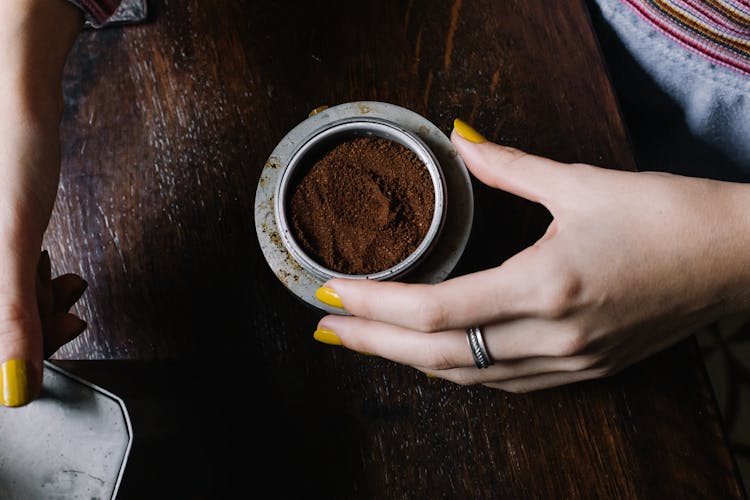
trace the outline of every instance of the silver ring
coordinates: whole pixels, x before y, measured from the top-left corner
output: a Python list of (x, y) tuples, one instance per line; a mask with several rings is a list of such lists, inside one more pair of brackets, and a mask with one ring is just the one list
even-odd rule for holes
[(485, 344), (482, 329), (478, 326), (472, 327), (466, 329), (467, 337), (474, 361), (477, 367), (481, 369), (486, 368), (493, 364), (493, 362), (488, 352)]

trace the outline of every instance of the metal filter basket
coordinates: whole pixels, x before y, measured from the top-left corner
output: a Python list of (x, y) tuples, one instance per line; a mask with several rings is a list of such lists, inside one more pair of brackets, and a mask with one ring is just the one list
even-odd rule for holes
[[(330, 278), (343, 277), (359, 279), (400, 280), (415, 283), (435, 283), (445, 280), (456, 267), (465, 249), (472, 229), (474, 213), (473, 189), (469, 173), (448, 137), (426, 118), (408, 109), (388, 103), (373, 101), (357, 101), (317, 109), (283, 137), (266, 161), (257, 186), (255, 202), (255, 228), (260, 246), (268, 265), (284, 286), (309, 305), (332, 314), (347, 314), (341, 310), (319, 302), (314, 292)], [(435, 191), (435, 209), (427, 235), (411, 255), (391, 268), (368, 275), (345, 275), (326, 268), (307, 255), (290, 234), (286, 211), (287, 190), (294, 179), (298, 168), (304, 169), (306, 157), (316, 151), (358, 136), (377, 136), (399, 143), (413, 151), (428, 168)]]
[[(351, 117), (332, 124), (318, 131), (296, 151), (285, 168), (275, 193), (275, 210), (276, 222), (283, 243), (293, 258), (305, 269), (323, 281), (336, 277), (382, 280), (402, 278), (419, 265), (433, 248), (442, 228), (446, 211), (446, 188), (443, 174), (438, 162), (430, 150), (419, 137), (391, 122), (375, 119)], [(399, 143), (415, 153), (425, 166), (431, 178), (434, 196), (433, 216), (426, 235), (414, 251), (402, 261), (387, 269), (368, 274), (356, 275), (341, 273), (323, 266), (304, 251), (292, 235), (287, 214), (288, 199), (291, 195), (290, 190), (294, 179), (306, 171), (312, 162), (311, 158), (316, 158), (321, 151), (325, 151), (336, 145), (354, 138), (373, 136)]]

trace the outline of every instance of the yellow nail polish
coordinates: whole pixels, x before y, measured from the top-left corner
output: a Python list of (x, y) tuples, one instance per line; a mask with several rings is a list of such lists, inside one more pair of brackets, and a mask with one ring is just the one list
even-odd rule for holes
[(460, 119), (456, 118), (454, 121), (454, 128), (459, 135), (465, 139), (471, 142), (476, 143), (482, 143), (487, 141), (483, 136), (467, 123)]
[(26, 404), (30, 401), (29, 380), (29, 376), (26, 360), (13, 359), (7, 361), (0, 366), (0, 404), (10, 407), (22, 406)]
[(343, 344), (341, 340), (333, 331), (326, 329), (317, 329), (314, 333), (313, 337), (317, 341), (325, 344), (342, 346)]
[(426, 371), (425, 376), (428, 378), (436, 378), (438, 377), (434, 374), (427, 372)]
[(333, 289), (324, 286), (317, 289), (315, 293), (316, 298), (325, 304), (343, 309), (343, 305), (337, 293)]
[(325, 105), (321, 105), (313, 109), (308, 115), (308, 117), (311, 117), (327, 109), (328, 109), (329, 106)]

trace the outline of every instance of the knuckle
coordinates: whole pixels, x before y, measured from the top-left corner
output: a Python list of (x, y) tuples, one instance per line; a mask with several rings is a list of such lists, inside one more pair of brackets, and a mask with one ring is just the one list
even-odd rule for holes
[(568, 366), (568, 370), (573, 372), (584, 371), (590, 370), (598, 368), (600, 358), (595, 355), (582, 355), (571, 358), (570, 362)]
[(578, 371), (585, 371), (591, 374), (595, 378), (607, 377), (615, 374), (621, 369), (614, 352), (608, 349), (595, 348), (595, 344), (588, 340), (587, 345), (586, 353), (576, 356), (579, 367)]
[(475, 386), (483, 382), (475, 377), (477, 375), (470, 370), (461, 368), (457, 369), (448, 369), (440, 372), (440, 377), (453, 383), (464, 386)]
[(13, 352), (25, 352), (30, 349), (30, 353), (36, 352), (34, 337), (41, 332), (41, 321), (37, 313), (35, 308), (31, 310), (16, 302), (0, 303), (0, 343), (3, 347), (3, 351), (7, 354)]
[(504, 146), (504, 151), (507, 156), (506, 160), (506, 164), (509, 165), (513, 164), (526, 157), (529, 156), (529, 153), (515, 148)]
[(439, 371), (448, 370), (456, 367), (456, 363), (449, 359), (444, 355), (433, 350), (429, 350), (424, 354), (423, 365), (433, 371)]
[(593, 353), (587, 356), (588, 366), (585, 368), (595, 370), (608, 368), (607, 367), (613, 364), (608, 353), (604, 352), (596, 352), (598, 353)]
[(418, 300), (415, 313), (415, 322), (417, 329), (423, 332), (434, 332), (442, 329), (447, 322), (448, 312), (440, 303), (428, 297), (423, 296)]
[(562, 333), (558, 336), (557, 343), (554, 347), (552, 355), (561, 357), (569, 357), (578, 355), (584, 352), (588, 344), (588, 337), (582, 330), (573, 328), (568, 332)]
[(477, 385), (481, 382), (461, 369), (451, 374), (451, 381), (459, 385), (466, 386), (472, 386)]
[(558, 272), (552, 275), (557, 277), (549, 281), (544, 285), (541, 303), (542, 314), (546, 317), (552, 319), (557, 319), (567, 317), (575, 308), (579, 302), (582, 291), (582, 281), (579, 276), (572, 272)]
[(32, 324), (39, 321), (38, 316), (19, 304), (14, 302), (9, 302), (0, 305), (0, 335), (12, 334), (18, 332), (22, 332)]

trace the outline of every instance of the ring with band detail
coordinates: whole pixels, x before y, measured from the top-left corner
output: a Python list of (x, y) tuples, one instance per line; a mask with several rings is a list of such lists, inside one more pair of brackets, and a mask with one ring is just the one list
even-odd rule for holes
[(493, 364), (493, 362), (488, 352), (485, 344), (482, 329), (478, 326), (471, 327), (466, 330), (468, 342), (476, 365), (479, 369), (487, 368)]

